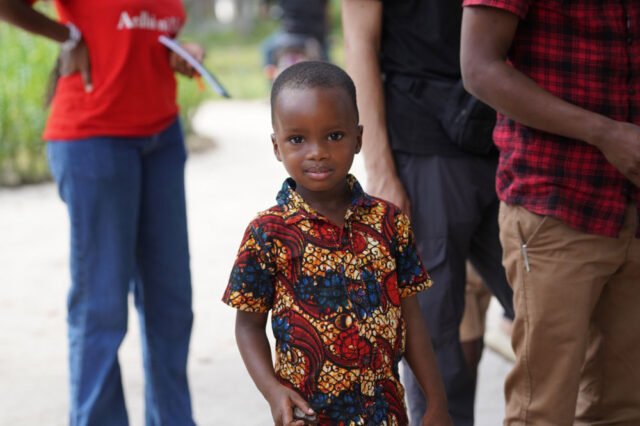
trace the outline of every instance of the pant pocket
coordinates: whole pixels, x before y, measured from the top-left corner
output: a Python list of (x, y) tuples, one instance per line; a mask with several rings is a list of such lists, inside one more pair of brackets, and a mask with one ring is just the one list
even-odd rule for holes
[(545, 225), (550, 220), (549, 216), (536, 214), (529, 211), (523, 207), (517, 205), (515, 208), (517, 212), (516, 221), (517, 229), (521, 244), (530, 247), (535, 242), (536, 236), (540, 234)]
[(499, 214), (500, 234), (500, 241), (503, 248), (503, 263), (509, 283), (513, 288), (522, 270), (526, 273), (531, 272), (530, 254), (539, 252), (541, 243), (544, 245), (544, 238), (539, 241), (554, 219), (550, 217), (537, 214), (530, 212), (523, 207), (515, 205), (511, 206), (501, 202)]

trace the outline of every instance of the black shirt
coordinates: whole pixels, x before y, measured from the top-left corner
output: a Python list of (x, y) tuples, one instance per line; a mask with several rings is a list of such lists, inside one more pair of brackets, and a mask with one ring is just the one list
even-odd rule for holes
[(382, 0), (383, 4), (380, 62), (381, 69), (385, 76), (385, 92), (387, 124), (391, 146), (393, 150), (426, 155), (463, 155), (462, 151), (447, 138), (438, 118), (448, 97), (448, 93), (461, 79), (459, 56), (462, 9), (461, 1), (451, 0)]
[(462, 10), (461, 1), (451, 0), (383, 0), (383, 15), (381, 49), (381, 63), (384, 73), (397, 72), (423, 78), (431, 78), (455, 80), (460, 79), (460, 64), (459, 57)]
[(281, 20), (282, 30), (287, 33), (294, 34), (308, 35), (316, 38), (321, 45), (324, 45), (326, 34), (326, 18), (327, 0), (281, 0), (280, 5), (282, 9), (282, 16)]

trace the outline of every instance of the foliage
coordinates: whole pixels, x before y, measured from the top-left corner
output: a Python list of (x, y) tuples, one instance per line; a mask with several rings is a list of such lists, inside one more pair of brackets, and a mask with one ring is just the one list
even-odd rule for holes
[(49, 74), (56, 56), (56, 46), (52, 43), (6, 25), (0, 25), (0, 49), (2, 56), (0, 63), (0, 130), (0, 184), (16, 184), (41, 180), (48, 175), (41, 135), (46, 119), (44, 100)]

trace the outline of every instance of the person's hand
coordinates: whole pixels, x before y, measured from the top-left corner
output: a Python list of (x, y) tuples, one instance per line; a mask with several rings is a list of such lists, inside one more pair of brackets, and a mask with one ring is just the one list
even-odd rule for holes
[(87, 92), (91, 92), (93, 89), (91, 78), (91, 68), (88, 48), (83, 38), (78, 43), (75, 48), (69, 51), (61, 51), (59, 59), (60, 63), (60, 76), (64, 77), (78, 72), (81, 73), (86, 93)]
[[(169, 62), (173, 70), (188, 77), (193, 77), (196, 73), (193, 67), (185, 60), (176, 53), (170, 50)], [(196, 43), (189, 42), (185, 42), (180, 45), (195, 58), (198, 62), (202, 62), (205, 55), (205, 51), (203, 47)]]
[(631, 123), (621, 122), (613, 122), (610, 131), (605, 132), (603, 139), (593, 144), (599, 148), (609, 162), (613, 166), (638, 187), (640, 187), (640, 126)]
[(403, 213), (410, 217), (410, 201), (402, 183), (397, 175), (393, 175), (380, 173), (369, 173), (367, 180), (367, 193), (393, 203), (401, 209)]
[(427, 412), (423, 418), (422, 422), (422, 426), (453, 426), (453, 422), (446, 408), (438, 408), (434, 407), (432, 408), (428, 408)]
[(293, 420), (293, 409), (295, 405), (302, 410), (305, 414), (314, 414), (314, 412), (306, 401), (295, 391), (279, 383), (276, 388), (269, 392), (267, 399), (269, 403), (275, 426), (304, 426), (306, 423), (302, 420)]

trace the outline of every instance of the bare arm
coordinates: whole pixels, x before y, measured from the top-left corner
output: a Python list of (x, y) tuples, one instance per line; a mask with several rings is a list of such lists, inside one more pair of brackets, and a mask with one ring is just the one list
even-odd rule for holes
[[(0, 0), (0, 19), (34, 34), (40, 35), (48, 38), (54, 41), (63, 42), (67, 40), (70, 35), (70, 31), (67, 27), (35, 10), (22, 0)], [(65, 76), (80, 72), (83, 79), (86, 91), (89, 92), (93, 90), (91, 79), (89, 51), (84, 40), (80, 40), (76, 46), (71, 50), (61, 52), (59, 59), (60, 75)]]
[(0, 0), (0, 19), (4, 20), (29, 32), (46, 37), (57, 42), (63, 42), (69, 38), (69, 29), (65, 26), (56, 21), (51, 19), (30, 7), (24, 0)]
[(304, 421), (293, 421), (293, 407), (297, 406), (308, 414), (313, 414), (313, 411), (307, 402), (296, 392), (281, 384), (275, 376), (269, 343), (265, 331), (265, 327), (268, 315), (266, 314), (237, 311), (235, 331), (237, 344), (246, 367), (249, 373), (257, 387), (269, 403), (274, 421), (277, 426), (286, 425), (304, 426)]
[(388, 139), (385, 114), (384, 95), (379, 64), (379, 58), (382, 17), (382, 2), (377, 0), (343, 0), (341, 4), (345, 52), (346, 69), (354, 81), (357, 89), (357, 96), (360, 120), (364, 128), (363, 144), (362, 149), (368, 178), (367, 183), (367, 191), (371, 194), (387, 200), (399, 206), (405, 214), (409, 215), (410, 211), (409, 199), (397, 173)]
[(428, 401), (426, 414), (423, 419), (422, 425), (453, 425), (448, 413), (444, 388), (431, 343), (429, 334), (421, 312), (416, 295), (401, 299), (402, 314), (407, 328), (407, 336), (405, 357), (413, 372)]
[(502, 113), (527, 126), (555, 134), (583, 141), (596, 147), (604, 154), (608, 161), (636, 185), (640, 187), (640, 127), (630, 123), (619, 122), (569, 103), (548, 92), (527, 76), (506, 63), (507, 52), (511, 46), (518, 24), (518, 16), (499, 9), (487, 7), (465, 7), (463, 13), (461, 43), (461, 57), (462, 77), (467, 90)]

